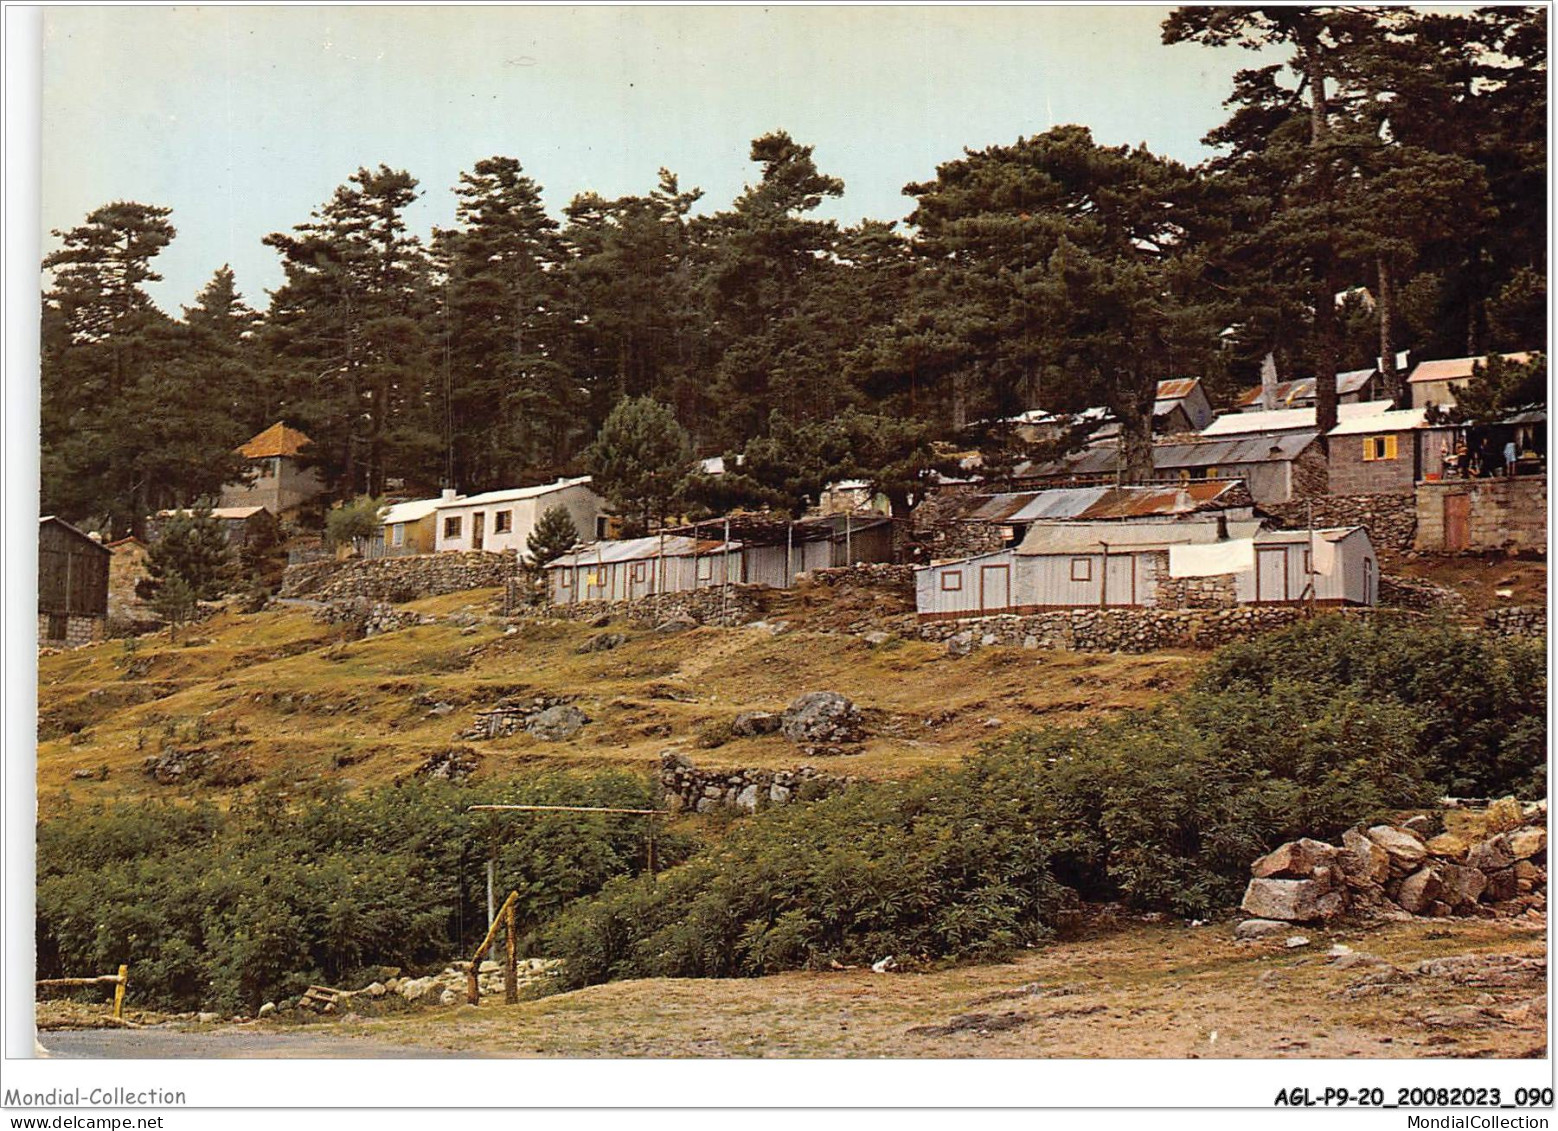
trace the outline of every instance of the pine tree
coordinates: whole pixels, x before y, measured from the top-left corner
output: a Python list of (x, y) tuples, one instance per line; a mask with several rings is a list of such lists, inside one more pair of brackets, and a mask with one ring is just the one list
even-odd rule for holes
[(211, 600), (221, 596), (231, 580), (232, 557), (221, 522), (213, 517), (209, 504), (202, 502), (195, 507), (175, 512), (167, 518), (147, 552), (146, 571), (156, 590), (174, 582), (183, 583), (196, 600)]
[(623, 517), (630, 531), (645, 533), (666, 517), (677, 497), (680, 484), (692, 464), (692, 448), (687, 434), (668, 407), (646, 396), (622, 400), (608, 416), (584, 458), (594, 486)]
[(573, 549), (579, 540), (579, 534), (565, 506), (555, 505), (545, 511), (527, 538), (528, 564), (532, 569), (538, 569)]

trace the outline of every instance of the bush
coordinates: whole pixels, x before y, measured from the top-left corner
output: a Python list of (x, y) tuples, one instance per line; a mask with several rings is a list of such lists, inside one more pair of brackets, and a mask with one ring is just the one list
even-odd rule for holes
[(1281, 681), (1308, 683), (1331, 693), (1350, 688), (1362, 697), (1405, 705), (1419, 724), (1417, 744), (1428, 777), (1443, 792), (1453, 796), (1545, 795), (1546, 788), (1546, 661), (1541, 644), (1464, 631), (1446, 622), (1378, 614), (1367, 623), (1338, 617), (1323, 617), (1220, 650), (1198, 683), (1202, 690), (1243, 689), (1264, 693)]
[[(379, 964), (416, 968), (467, 955), (485, 931), (485, 861), (496, 848), (498, 883), (520, 893), (519, 922), (533, 928), (582, 895), (594, 893), (615, 876), (637, 873), (648, 866), (642, 821), (592, 815), (467, 813), (468, 804), (495, 801), (648, 808), (651, 793), (644, 782), (617, 772), (583, 777), (558, 774), (470, 787), (439, 783), (383, 788), (350, 798), (330, 789), (293, 803), (264, 787), (224, 814), (213, 808), (146, 804), (70, 811), (38, 825), (37, 941), (39, 977), (102, 972), (129, 961), (132, 995), (138, 1004), (170, 1009), (248, 1010), (316, 983), (361, 984)], [(660, 835), (656, 855), (669, 865), (684, 859), (693, 847), (685, 836)]]

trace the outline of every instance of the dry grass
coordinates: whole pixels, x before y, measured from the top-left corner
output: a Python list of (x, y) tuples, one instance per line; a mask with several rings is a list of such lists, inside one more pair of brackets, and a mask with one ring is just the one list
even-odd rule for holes
[[(521, 1057), (1299, 1057), (1332, 1058), (1542, 1056), (1545, 1048), (1545, 976), (1537, 969), (1493, 986), (1410, 972), (1423, 959), (1463, 955), (1508, 955), (1545, 961), (1545, 933), (1503, 922), (1418, 920), (1369, 931), (1296, 929), (1311, 945), (1290, 951), (1283, 941), (1236, 943), (1227, 923), (1196, 928), (1133, 923), (1023, 954), (1013, 962), (913, 974), (876, 974), (863, 970), (788, 974), (749, 980), (660, 979), (618, 982), (508, 1007), (491, 1003), (355, 1024), (349, 1028), (372, 1039), (446, 1050)], [(1325, 953), (1337, 941), (1390, 964), (1335, 965)]]
[[(577, 648), (600, 630), (567, 622), (525, 622), (510, 632), (490, 623), (464, 629), (444, 622), (350, 642), (299, 608), (248, 615), (227, 613), (194, 627), (181, 641), (143, 637), (131, 651), (119, 641), (40, 658), (39, 794), (48, 810), (67, 792), (74, 801), (204, 793), (221, 799), (221, 791), (155, 785), (139, 771), (142, 760), (166, 745), (217, 745), (242, 753), (261, 775), (297, 782), (336, 777), (353, 786), (392, 781), (414, 770), (473, 723), (476, 711), (505, 695), (572, 695), (593, 721), (574, 742), (544, 743), (525, 735), (470, 744), (483, 754), (480, 775), (501, 776), (529, 767), (626, 767), (648, 770), (667, 747), (682, 747), (701, 765), (781, 768), (798, 764), (795, 748), (779, 736), (737, 740), (711, 750), (699, 747), (698, 736), (744, 709), (780, 709), (799, 692), (824, 688), (842, 691), (868, 711), (872, 733), (859, 755), (830, 760), (825, 769), (870, 778), (888, 778), (955, 761), (1000, 728), (1045, 723), (1071, 724), (1124, 708), (1145, 706), (1191, 680), (1194, 654), (1084, 655), (989, 648), (950, 662), (941, 647), (909, 640), (874, 648), (849, 636), (707, 628), (667, 635), (613, 626), (630, 639), (612, 651), (580, 654)], [(425, 612), (487, 611), (491, 595), (478, 591), (414, 603)], [(72, 777), (108, 767), (103, 782)], [(452, 713), (432, 714), (429, 703), (449, 703)]]

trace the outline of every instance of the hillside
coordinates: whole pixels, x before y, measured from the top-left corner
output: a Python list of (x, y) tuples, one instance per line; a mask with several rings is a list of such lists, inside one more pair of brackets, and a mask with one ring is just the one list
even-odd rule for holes
[[(528, 621), (509, 626), (486, 616), (497, 594), (474, 591), (412, 603), (408, 608), (453, 619), (352, 641), (301, 607), (246, 615), (226, 611), (185, 631), (176, 643), (163, 634), (39, 657), (39, 784), (44, 811), (57, 805), (63, 790), (75, 801), (198, 795), (222, 798), (243, 781), (275, 776), (291, 782), (335, 778), (350, 787), (399, 779), (455, 746), (479, 753), (477, 776), (506, 776), (527, 767), (653, 767), (664, 749), (680, 748), (701, 767), (788, 768), (806, 760), (780, 735), (736, 739), (708, 749), (726, 723), (743, 709), (779, 709), (801, 692), (828, 688), (851, 696), (865, 712), (869, 734), (861, 754), (828, 760), (827, 771), (882, 779), (957, 760), (1002, 726), (1075, 722), (1125, 708), (1144, 706), (1191, 681), (1194, 654), (1088, 655), (991, 647), (952, 661), (941, 646), (906, 640), (873, 647), (856, 637), (750, 627), (659, 634), (613, 625), (627, 640), (611, 651), (578, 651), (603, 630), (576, 623)], [(462, 739), (479, 710), (506, 696), (571, 696), (592, 720), (572, 742), (544, 742), (524, 734), (489, 741)], [(145, 759), (170, 752), (212, 756), (216, 768), (203, 782), (159, 784), (141, 770)]]

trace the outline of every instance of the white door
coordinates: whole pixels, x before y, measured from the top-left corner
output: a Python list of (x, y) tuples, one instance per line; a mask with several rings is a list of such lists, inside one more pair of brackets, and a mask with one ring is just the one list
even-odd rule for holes
[(982, 566), (980, 573), (980, 608), (986, 611), (1004, 610), (1010, 607), (1010, 568), (1007, 564)]
[(1284, 602), (1289, 600), (1288, 571), (1288, 556), (1286, 547), (1257, 547), (1256, 602)]
[(1136, 604), (1135, 587), (1135, 564), (1136, 560), (1134, 555), (1109, 556), (1106, 560), (1105, 575), (1104, 604), (1111, 606), (1126, 606)]

